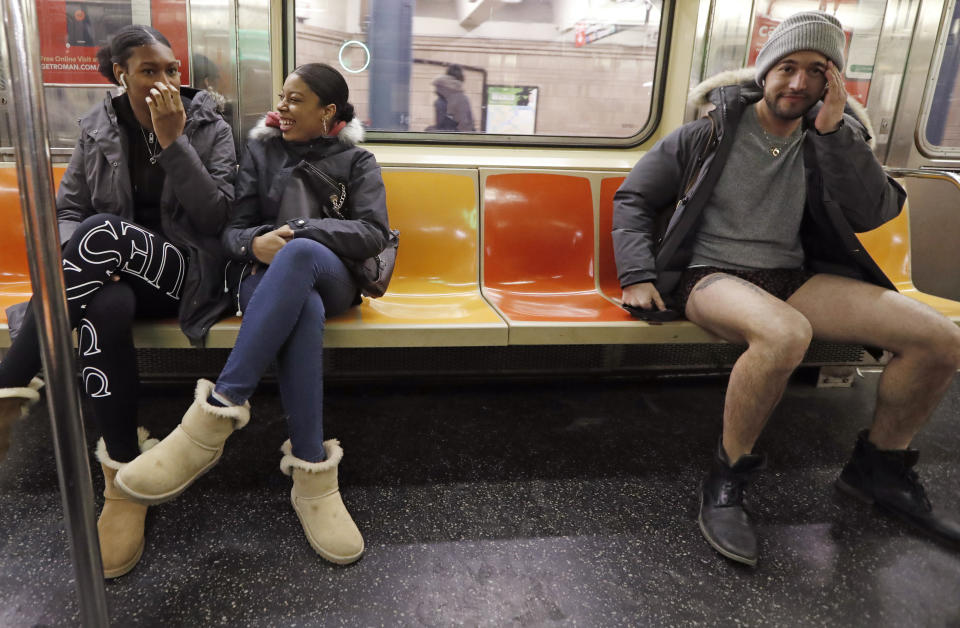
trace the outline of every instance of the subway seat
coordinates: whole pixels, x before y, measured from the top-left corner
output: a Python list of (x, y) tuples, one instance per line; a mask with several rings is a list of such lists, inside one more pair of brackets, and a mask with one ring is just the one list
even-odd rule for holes
[[(329, 320), (324, 345), (331, 347), (491, 346), (508, 344), (507, 324), (481, 296), (478, 229), (479, 213), (478, 172), (474, 169), (416, 171), (399, 168), (383, 168), (391, 226), (402, 233), (394, 274), (387, 294), (378, 299), (363, 298), (363, 304)], [(4, 220), (0, 235), (0, 297), (1, 308), (29, 299), (31, 294), (16, 179), (15, 168), (1, 168), (0, 211)], [(140, 348), (190, 348), (175, 319), (137, 323), (134, 328), (134, 341)], [(215, 324), (207, 335), (207, 348), (232, 348), (242, 320), (234, 315)], [(5, 312), (0, 311), (0, 347), (10, 346)], [(58, 182), (65, 169), (61, 166), (56, 172)]]
[[(15, 167), (0, 167), (0, 346), (7, 346), (9, 342), (5, 309), (14, 304), (28, 300), (32, 294), (27, 257), (17, 178), (17, 171)], [(54, 174), (57, 185), (62, 176), (64, 168), (54, 169)]]
[[(909, 199), (897, 217), (878, 228), (858, 235), (862, 244), (901, 293), (930, 306), (949, 318), (955, 323), (960, 324), (960, 302), (955, 301), (922, 292), (913, 284), (911, 258), (909, 204)], [(906, 188), (906, 182), (898, 178), (898, 182)]]
[[(510, 344), (604, 344), (721, 342), (718, 338), (686, 320), (654, 325), (635, 320), (615, 302), (614, 295), (601, 293), (600, 285), (611, 286), (609, 277), (598, 281), (594, 251), (610, 238), (609, 227), (596, 234), (593, 188), (602, 185), (602, 178), (594, 173), (507, 172), (494, 170), (480, 170), (483, 187), (483, 240), (484, 252), (483, 293), (505, 318), (510, 328)], [(610, 257), (602, 271), (617, 277), (612, 263), (612, 244), (608, 245)]]
[[(613, 195), (624, 179), (620, 173), (503, 171), (490, 169), (427, 169), (383, 168), (391, 225), (402, 233), (395, 272), (388, 293), (379, 299), (364, 298), (362, 304), (328, 321), (326, 344), (330, 347), (416, 347), (534, 345), (716, 343), (722, 341), (684, 319), (656, 325), (634, 320), (618, 304), (620, 294), (611, 239)], [(0, 349), (9, 345), (5, 308), (28, 299), (31, 293), (15, 168), (1, 167), (0, 180)], [(960, 325), (960, 303), (920, 292), (912, 282), (908, 206), (898, 218), (871, 232), (860, 235), (861, 241), (902, 293), (930, 305)], [(142, 348), (189, 348), (175, 320), (140, 322), (134, 328), (135, 343)], [(207, 347), (230, 348), (235, 342), (241, 319), (232, 316), (216, 324), (209, 332)], [(57, 183), (63, 175), (64, 166), (53, 169)]]
[(376, 299), (364, 298), (362, 305), (328, 321), (326, 347), (358, 347), (475, 346), (506, 345), (508, 338), (507, 324), (481, 296), (479, 281), (479, 199), (477, 171), (468, 169), (419, 171), (384, 167), (382, 172), (387, 194), (387, 205), (392, 227), (401, 233), (395, 270), (386, 295)]

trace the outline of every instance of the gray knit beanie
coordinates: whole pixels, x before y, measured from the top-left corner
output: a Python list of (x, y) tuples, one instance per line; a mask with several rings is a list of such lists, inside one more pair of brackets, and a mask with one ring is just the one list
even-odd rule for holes
[(821, 53), (834, 63), (842, 73), (844, 65), (843, 53), (845, 46), (845, 36), (840, 23), (834, 16), (817, 11), (795, 13), (778, 25), (760, 51), (756, 61), (756, 81), (759, 86), (768, 72), (781, 58), (798, 51), (811, 50)]

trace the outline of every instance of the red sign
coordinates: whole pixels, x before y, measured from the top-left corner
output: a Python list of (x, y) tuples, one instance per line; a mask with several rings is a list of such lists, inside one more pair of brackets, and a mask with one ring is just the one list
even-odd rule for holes
[(168, 40), (175, 55), (181, 62), (181, 84), (186, 85), (190, 83), (191, 69), (191, 61), (188, 43), (188, 29), (186, 5), (186, 0), (151, 0), (151, 9), (152, 27), (162, 33)]
[(754, 25), (753, 33), (751, 38), (747, 63), (748, 67), (756, 64), (756, 60), (760, 50), (766, 43), (773, 31), (780, 22), (765, 15), (757, 14)]
[(585, 39), (585, 33), (583, 25), (577, 24), (575, 31), (575, 35), (574, 44), (576, 48), (583, 47), (586, 42)]
[(575, 28), (574, 43), (575, 47), (579, 48), (619, 32), (616, 24), (596, 24), (576, 23)]
[[(91, 85), (110, 83), (100, 72), (95, 53), (115, 31), (133, 23), (133, 10), (130, 2), (114, 2), (105, 7), (104, 3), (61, 0), (35, 0), (39, 25), (41, 66), (44, 83)], [(175, 56), (181, 60), (182, 83), (189, 83), (189, 52), (187, 44), (186, 0), (153, 0), (151, 8), (152, 26), (161, 32), (170, 42)]]

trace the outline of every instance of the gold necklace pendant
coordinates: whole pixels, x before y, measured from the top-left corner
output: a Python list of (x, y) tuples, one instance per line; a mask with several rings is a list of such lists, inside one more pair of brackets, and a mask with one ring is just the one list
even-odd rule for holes
[(781, 154), (781, 150), (779, 147), (773, 146), (769, 149), (770, 154), (775, 158), (780, 156), (779, 155)]

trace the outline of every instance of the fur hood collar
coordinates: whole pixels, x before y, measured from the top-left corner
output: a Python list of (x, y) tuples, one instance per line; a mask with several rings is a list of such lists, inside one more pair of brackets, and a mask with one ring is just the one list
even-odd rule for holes
[[(363, 142), (365, 135), (364, 127), (358, 118), (354, 117), (339, 133), (337, 136), (338, 141), (347, 146), (354, 146)], [(280, 137), (281, 132), (279, 128), (266, 125), (266, 116), (263, 116), (249, 134), (249, 138), (262, 141), (274, 137)]]
[[(688, 97), (688, 103), (697, 107), (711, 104), (718, 105), (719, 93), (714, 90), (722, 86), (733, 85), (739, 85), (746, 96), (759, 99), (762, 95), (762, 90), (755, 82), (756, 70), (754, 66), (737, 70), (726, 71), (713, 76), (705, 80), (691, 90)], [(852, 96), (848, 95), (846, 106), (846, 113), (853, 116), (865, 129), (868, 136), (868, 143), (872, 149), (875, 143), (873, 139), (874, 133), (866, 108), (862, 105)]]

